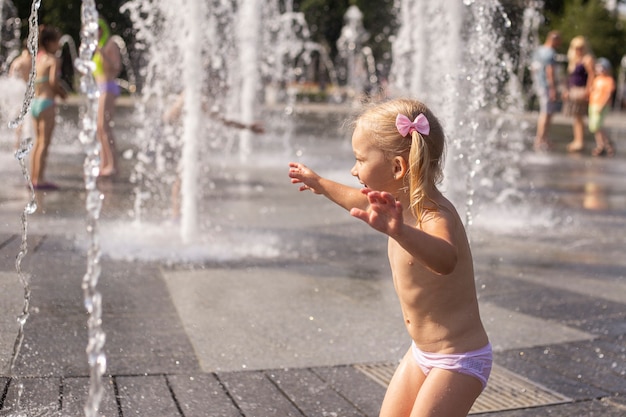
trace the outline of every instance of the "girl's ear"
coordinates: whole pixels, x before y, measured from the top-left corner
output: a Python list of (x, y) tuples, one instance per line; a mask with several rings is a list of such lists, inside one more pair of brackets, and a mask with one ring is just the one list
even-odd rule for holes
[(395, 156), (392, 161), (393, 173), (394, 179), (400, 179), (404, 178), (408, 170), (408, 164), (406, 160), (401, 156)]

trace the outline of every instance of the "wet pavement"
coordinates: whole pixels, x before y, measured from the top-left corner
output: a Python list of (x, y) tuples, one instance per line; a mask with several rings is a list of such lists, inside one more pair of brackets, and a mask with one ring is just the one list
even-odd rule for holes
[[(246, 167), (233, 163), (221, 165), (212, 189), (204, 195), (212, 219), (199, 242), (184, 245), (179, 239), (177, 220), (136, 222), (132, 217), (134, 184), (129, 181), (133, 158), (125, 159), (119, 176), (98, 182), (105, 198), (101, 220), (102, 274), (98, 287), (102, 293), (107, 362), (106, 394), (101, 407), (105, 416), (376, 416), (393, 367), (409, 346), (385, 257), (386, 240), (319, 196), (299, 192), (288, 182), (286, 163), (297, 157), (339, 181), (350, 181), (351, 152), (345, 134), (338, 129), (345, 112), (311, 107), (301, 115), (288, 153), (272, 153)], [(562, 117), (555, 121), (555, 149), (548, 153), (523, 152), (519, 188), (531, 203), (502, 207), (496, 206), (475, 215), (475, 223), (470, 229), (482, 316), (495, 350), (495, 370), (489, 386), (472, 411), (474, 415), (513, 416), (623, 416), (626, 412), (626, 260), (624, 256), (626, 208), (626, 115), (614, 114), (610, 117), (611, 134), (617, 144), (617, 157), (608, 159), (564, 152), (569, 128)], [(5, 186), (0, 191), (0, 359), (3, 369), (0, 415), (82, 416), (89, 374), (85, 353), (87, 334), (81, 282), (86, 266), (86, 241), (81, 153), (70, 127), (59, 125), (51, 150), (47, 176), (62, 187), (59, 191), (38, 193), (39, 212), (29, 217), (29, 253), (22, 268), (31, 278), (32, 302), (22, 351), (13, 376), (6, 370), (16, 332), (15, 318), (20, 312), (23, 292), (14, 265), (20, 241), (19, 217), (28, 195), (12, 153), (12, 137), (3, 139), (0, 174)], [(130, 116), (133, 108), (120, 105), (117, 127), (121, 155), (135, 148)], [(17, 386), (25, 386), (17, 405)]]

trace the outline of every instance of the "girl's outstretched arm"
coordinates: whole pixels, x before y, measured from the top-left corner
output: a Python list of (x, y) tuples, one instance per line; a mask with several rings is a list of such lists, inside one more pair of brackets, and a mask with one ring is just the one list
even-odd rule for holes
[(368, 205), (367, 196), (361, 193), (360, 189), (348, 186), (323, 178), (303, 164), (293, 162), (289, 162), (289, 175), (292, 184), (301, 184), (299, 191), (311, 190), (313, 193), (323, 195), (340, 206), (350, 211), (353, 208), (366, 209)]
[(410, 254), (427, 268), (440, 275), (447, 275), (454, 271), (458, 258), (458, 254), (451, 231), (451, 219), (444, 215), (428, 222), (428, 226), (421, 229), (404, 223), (402, 204), (394, 198), (392, 194), (385, 192), (373, 191), (367, 188), (360, 191), (367, 196), (369, 203), (367, 210), (356, 208), (350, 210), (351, 215), (364, 221), (376, 230), (386, 234), (397, 242)]

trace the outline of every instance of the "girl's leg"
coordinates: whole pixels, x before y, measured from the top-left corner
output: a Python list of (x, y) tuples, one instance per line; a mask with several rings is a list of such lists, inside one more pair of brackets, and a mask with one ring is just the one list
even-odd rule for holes
[(575, 115), (573, 121), (573, 134), (574, 136), (572, 142), (569, 143), (567, 147), (568, 151), (573, 152), (582, 150), (584, 146), (584, 124), (583, 117), (579, 115)]
[(413, 408), (421, 386), (426, 378), (422, 371), (413, 357), (410, 347), (396, 370), (386, 392), (381, 408), (380, 417), (409, 417)]
[(474, 402), (482, 391), (482, 385), (479, 380), (471, 376), (452, 371), (437, 368), (433, 368), (429, 373), (419, 391), (412, 411), (409, 417), (465, 417), (469, 412)]
[(611, 142), (606, 132), (603, 128), (599, 128), (595, 133), (596, 147), (592, 153), (592, 155), (597, 156), (605, 155), (608, 156), (614, 156), (615, 151)]
[(43, 133), (44, 129), (42, 120), (37, 118), (33, 118), (34, 134), (34, 142), (33, 147), (31, 153), (30, 168), (31, 178), (32, 183), (36, 186), (40, 181), (40, 164), (43, 145), (44, 140)]
[(108, 176), (116, 173), (115, 145), (112, 130), (112, 121), (115, 103), (115, 95), (107, 92), (102, 92), (100, 99), (100, 111), (98, 117), (98, 135), (101, 145), (101, 176)]
[(55, 109), (53, 105), (51, 107), (43, 111), (40, 117), (43, 121), (44, 125), (44, 138), (41, 162), (40, 173), (40, 177), (42, 181), (45, 176), (45, 168), (46, 168), (48, 152), (51, 141), (52, 135), (55, 125)]

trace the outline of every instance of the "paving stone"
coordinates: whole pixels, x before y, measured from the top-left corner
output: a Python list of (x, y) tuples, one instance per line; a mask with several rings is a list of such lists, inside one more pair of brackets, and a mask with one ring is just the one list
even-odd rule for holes
[(363, 414), (352, 404), (334, 390), (332, 386), (307, 369), (300, 369), (296, 370), (276, 370), (268, 371), (267, 374), (292, 402), (307, 416), (319, 415), (324, 416), (363, 417)]
[(182, 416), (179, 410), (176, 402), (172, 395), (165, 376), (163, 375), (144, 375), (140, 376), (122, 376), (116, 377), (116, 382), (118, 386), (119, 400), (121, 410), (123, 416), (149, 417), (175, 417)]
[(214, 374), (195, 374), (193, 375), (170, 375), (167, 377), (171, 388), (185, 417), (240, 417), (241, 413), (224, 387)]
[(282, 392), (267, 376), (264, 372), (258, 372), (239, 372), (222, 374), (218, 372), (218, 377), (225, 386), (244, 416), (283, 417), (301, 417), (304, 415)]
[(374, 417), (378, 416), (385, 393), (387, 389), (351, 366), (339, 366), (337, 367), (321, 367), (313, 368), (313, 371), (331, 386), (365, 415)]
[(609, 392), (591, 385), (586, 381), (566, 376), (563, 372), (563, 368), (558, 366), (546, 367), (545, 363), (536, 359), (538, 357), (544, 355), (545, 347), (537, 347), (537, 348), (499, 352), (494, 353), (494, 361), (505, 368), (525, 377), (534, 382), (544, 386), (577, 401), (586, 400), (608, 396)]
[[(72, 377), (70, 378), (63, 378), (62, 383), (62, 391), (61, 404), (62, 415), (67, 417), (76, 416), (81, 416), (85, 414), (84, 409), (87, 400), (90, 383), (89, 378), (85, 377)], [(105, 377), (102, 381), (104, 387), (103, 396), (99, 406), (99, 416), (104, 417), (118, 417), (119, 411), (115, 391), (113, 378)]]
[(611, 393), (626, 392), (626, 378), (622, 375), (617, 374), (610, 371), (614, 362), (609, 356), (598, 352), (598, 347), (591, 342), (582, 342), (578, 343), (572, 343), (550, 346), (549, 351), (555, 355), (547, 355), (544, 357), (547, 361), (552, 362), (559, 368), (564, 367), (563, 373), (567, 376), (583, 380), (587, 383)]
[(479, 416), (492, 417), (536, 417), (540, 416), (561, 417), (624, 417), (624, 411), (603, 401), (590, 400), (581, 402), (567, 404), (563, 404), (546, 407), (540, 407), (483, 414), (474, 414), (473, 417)]
[(57, 412), (60, 408), (60, 378), (55, 377), (51, 378), (12, 378), (8, 387), (7, 394), (3, 406), (2, 411), (11, 415), (18, 415), (23, 412), (29, 416), (40, 415), (51, 415)]

